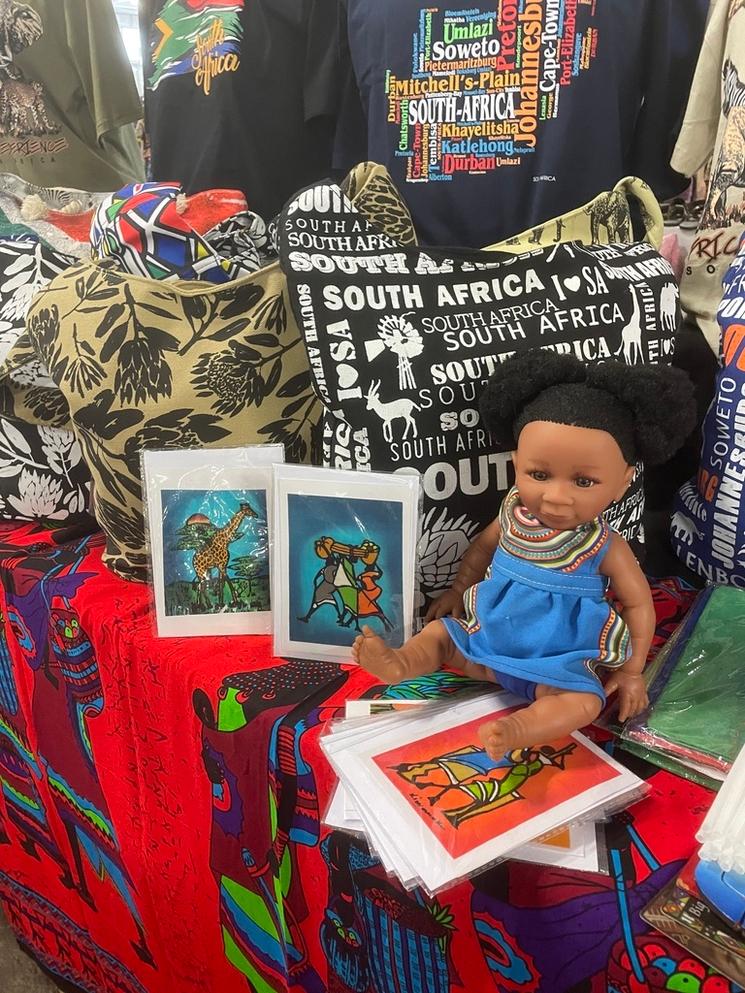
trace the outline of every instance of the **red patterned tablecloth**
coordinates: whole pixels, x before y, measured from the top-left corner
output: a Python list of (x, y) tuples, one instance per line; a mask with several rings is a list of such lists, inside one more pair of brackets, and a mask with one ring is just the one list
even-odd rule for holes
[[(692, 854), (695, 832), (711, 799), (706, 790), (628, 757), (623, 758), (651, 783), (651, 794), (606, 829), (610, 875), (583, 874), (508, 861), (433, 899), (392, 882), (360, 841), (319, 824), (334, 781), (317, 743), (325, 725), (349, 697), (378, 696), (384, 690), (356, 668), (272, 658), (269, 638), (155, 639), (146, 589), (118, 580), (101, 566), (101, 538), (48, 533), (36, 527), (3, 525), (0, 529), (0, 902), (19, 940), (49, 969), (86, 992), (115, 993), (443, 993), (447, 991), (551, 993), (704, 989), (702, 967), (642, 923), (638, 912)], [(685, 611), (690, 595), (673, 582), (656, 586), (661, 639)], [(446, 674), (409, 684), (407, 693), (424, 696), (452, 692), (457, 680)]]

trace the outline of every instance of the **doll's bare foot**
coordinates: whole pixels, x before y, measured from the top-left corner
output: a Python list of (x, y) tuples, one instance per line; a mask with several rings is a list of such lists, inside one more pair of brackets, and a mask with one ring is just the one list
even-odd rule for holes
[(497, 761), (508, 750), (553, 742), (594, 721), (602, 708), (602, 701), (598, 695), (586, 692), (565, 691), (545, 686), (538, 686), (536, 693), (536, 700), (528, 706), (505, 717), (483, 724), (479, 730), (479, 736), (490, 758)]
[(479, 728), (479, 736), (490, 759), (497, 762), (507, 752), (515, 748), (527, 746), (532, 743), (525, 740), (519, 723), (511, 716), (486, 723)]
[(361, 635), (356, 638), (352, 648), (353, 657), (364, 669), (382, 681), (388, 683), (397, 683), (407, 678), (408, 668), (400, 650), (393, 649), (378, 635), (374, 633), (369, 626), (363, 626)]

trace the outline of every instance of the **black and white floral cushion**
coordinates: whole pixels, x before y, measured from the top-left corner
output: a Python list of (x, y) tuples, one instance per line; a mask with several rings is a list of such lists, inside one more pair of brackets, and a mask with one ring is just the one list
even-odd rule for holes
[[(9, 415), (11, 405), (4, 396), (5, 387), (0, 389), (0, 519), (38, 520), (50, 524), (60, 524), (86, 512), (89, 500), (90, 475), (82, 457), (81, 448), (72, 431), (64, 427), (34, 425)], [(61, 254), (44, 245), (37, 238), (29, 237), (0, 238), (0, 363), (25, 329), (26, 316), (33, 299), (52, 279), (77, 261), (74, 257)], [(38, 359), (14, 371), (13, 377), (17, 385), (28, 387), (42, 407), (58, 406), (59, 421), (66, 421), (66, 401)]]

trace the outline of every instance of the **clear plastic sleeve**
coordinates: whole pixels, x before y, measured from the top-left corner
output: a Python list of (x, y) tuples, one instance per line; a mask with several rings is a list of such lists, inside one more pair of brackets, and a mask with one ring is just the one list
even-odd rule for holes
[(412, 636), (417, 595), (415, 566), (420, 517), (421, 487), (418, 473), (384, 474), (287, 465), (276, 469), (274, 499), (275, 539), (273, 553), (274, 653), (293, 658), (350, 662), (353, 641), (365, 624), (397, 648)]
[(733, 870), (740, 875), (745, 875), (745, 746), (736, 758), (697, 835), (697, 839), (702, 843), (700, 857), (704, 860), (715, 861), (725, 871)]
[(191, 450), (143, 450), (141, 465), (150, 578), (157, 637), (264, 634), (272, 632), (270, 556), (272, 526), (274, 465), (284, 462), (283, 446), (269, 445), (227, 449)]
[(647, 676), (650, 704), (647, 710), (626, 724), (621, 739), (673, 760), (696, 774), (722, 780), (745, 741), (745, 677), (745, 592), (732, 587), (708, 587), (699, 594), (686, 618), (649, 668)]
[[(565, 827), (600, 820), (639, 799), (646, 790), (641, 780), (577, 732), (553, 744), (513, 750), (496, 763), (488, 758), (478, 737), (478, 728), (487, 721), (507, 714), (522, 703), (512, 695), (489, 693), (441, 707), (381, 717), (362, 725), (338, 728), (321, 740), (321, 745), (359, 816), (355, 830), (362, 830), (387, 871), (396, 874), (407, 888), (420, 885), (431, 895), (506, 858), (520, 857), (520, 849)], [(327, 815), (345, 819), (344, 800), (336, 796)]]

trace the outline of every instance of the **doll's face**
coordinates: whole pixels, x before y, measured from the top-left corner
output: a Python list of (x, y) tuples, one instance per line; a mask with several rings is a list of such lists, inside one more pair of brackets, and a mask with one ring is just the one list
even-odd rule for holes
[(520, 433), (517, 450), (513, 455), (516, 471), (516, 483), (522, 504), (547, 527), (559, 530), (569, 530), (594, 519), (624, 494), (633, 476), (634, 468), (628, 465), (615, 439), (606, 431), (557, 424), (544, 421), (535, 421), (527, 424)]

